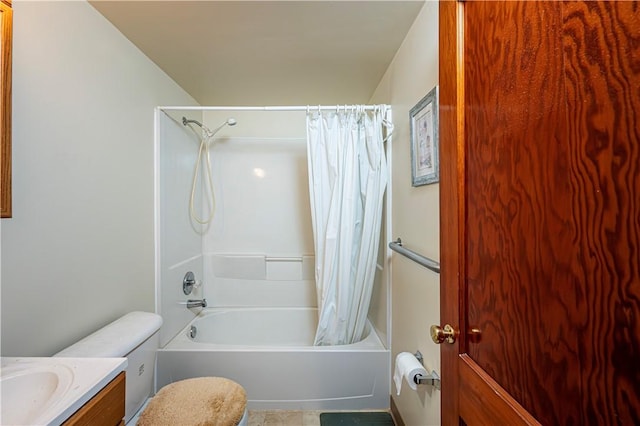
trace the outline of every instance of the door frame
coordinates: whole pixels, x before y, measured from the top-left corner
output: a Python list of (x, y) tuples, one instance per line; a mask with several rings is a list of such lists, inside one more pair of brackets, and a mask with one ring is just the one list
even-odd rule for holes
[[(441, 256), (440, 289), (440, 312), (441, 324), (453, 324), (455, 329), (464, 335), (463, 323), (459, 325), (460, 304), (465, 303), (459, 296), (460, 283), (458, 278), (464, 276), (464, 260), (461, 255), (464, 251), (464, 199), (459, 198), (464, 194), (464, 140), (463, 101), (464, 97), (462, 49), (463, 35), (463, 3), (457, 1), (443, 0), (439, 2), (439, 117), (440, 191), (440, 250)], [(460, 412), (458, 390), (460, 386), (459, 371), (457, 360), (459, 352), (460, 338), (453, 343), (441, 345), (441, 425), (459, 425)]]

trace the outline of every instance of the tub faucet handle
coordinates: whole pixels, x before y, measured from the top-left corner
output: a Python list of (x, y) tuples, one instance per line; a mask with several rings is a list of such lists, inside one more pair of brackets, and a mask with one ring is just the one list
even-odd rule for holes
[(189, 295), (192, 291), (197, 282), (197, 281), (193, 272), (189, 271), (185, 275), (183, 279), (183, 291), (185, 295)]

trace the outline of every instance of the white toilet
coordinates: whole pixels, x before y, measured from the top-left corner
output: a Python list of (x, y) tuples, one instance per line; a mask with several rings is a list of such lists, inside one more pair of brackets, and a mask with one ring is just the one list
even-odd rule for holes
[(131, 312), (118, 319), (58, 353), (53, 356), (60, 357), (91, 358), (96, 357), (126, 357), (128, 362), (126, 374), (125, 424), (131, 419), (153, 393), (156, 352), (159, 346), (159, 330), (162, 324), (162, 318), (156, 314), (145, 312)]
[[(128, 362), (126, 370), (126, 385), (125, 424), (134, 426), (135, 422), (130, 422), (149, 398), (153, 395), (156, 352), (159, 347), (159, 330), (162, 324), (162, 318), (156, 314), (145, 312), (131, 312), (54, 355), (60, 357), (90, 358), (95, 357), (126, 357)], [(248, 416), (246, 410), (238, 426), (246, 425), (248, 421)]]

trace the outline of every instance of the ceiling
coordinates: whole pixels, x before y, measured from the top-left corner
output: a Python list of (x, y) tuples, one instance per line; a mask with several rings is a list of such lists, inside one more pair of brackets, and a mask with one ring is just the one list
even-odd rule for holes
[(102, 0), (89, 2), (132, 42), (202, 105), (299, 105), (367, 103), (423, 5), (425, 0), (401, 1), (267, 1), (220, 1), (216, 0), (192, 1), (119, 1)]

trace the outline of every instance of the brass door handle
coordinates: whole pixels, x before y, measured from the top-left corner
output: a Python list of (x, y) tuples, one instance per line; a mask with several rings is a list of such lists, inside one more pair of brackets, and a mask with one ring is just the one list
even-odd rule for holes
[(431, 337), (434, 343), (439, 344), (446, 342), (450, 344), (454, 343), (456, 339), (456, 333), (452, 326), (447, 324), (443, 327), (435, 325), (430, 326), (430, 331)]

